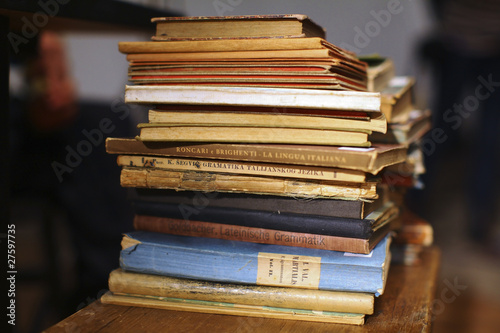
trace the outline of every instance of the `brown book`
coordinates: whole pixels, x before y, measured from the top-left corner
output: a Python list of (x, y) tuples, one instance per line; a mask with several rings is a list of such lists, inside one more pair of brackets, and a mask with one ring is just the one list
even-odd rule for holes
[(278, 14), (276, 15), (255, 15), (233, 16), (202, 16), (180, 17), (156, 17), (151, 20), (156, 26), (156, 32), (152, 39), (155, 40), (194, 40), (236, 38), (267, 38), (274, 37), (278, 38), (289, 37), (318, 37), (325, 38), (326, 34), (325, 30), (305, 15), (297, 14)]
[(402, 225), (398, 228), (394, 242), (398, 244), (411, 244), (415, 245), (428, 246), (432, 245), (433, 241), (433, 227), (429, 222), (412, 212), (405, 208), (402, 213), (400, 220)]
[(225, 283), (177, 278), (165, 276), (127, 272), (121, 269), (116, 269), (109, 274), (109, 289), (112, 293), (175, 298), (249, 305), (284, 308), (283, 307), (307, 310), (350, 313), (372, 314), (374, 305), (374, 294), (363, 293), (328, 291), (309, 289), (276, 287)]
[(221, 159), (235, 161), (246, 161), (316, 166), (335, 167), (362, 171), (376, 174), (385, 167), (402, 162), (406, 160), (407, 147), (403, 145), (378, 145), (368, 148), (339, 147), (331, 146), (296, 145), (282, 144), (230, 144), (208, 143), (193, 144), (183, 143), (149, 142), (144, 142), (128, 138), (106, 138), (106, 151), (111, 154), (132, 154), (154, 156), (171, 156), (195, 158)]
[(269, 244), (310, 248), (364, 254), (369, 254), (378, 242), (385, 237), (390, 230), (390, 223), (397, 217), (397, 210), (392, 210), (385, 214), (377, 225), (373, 227), (371, 236), (367, 239), (315, 234), (251, 227), (239, 225), (235, 225), (162, 217), (142, 215), (136, 215), (134, 218), (134, 229), (139, 230), (165, 233), (183, 236), (204, 237), (256, 243)]
[(286, 196), (307, 197), (317, 197), (363, 199), (376, 199), (378, 195), (376, 189), (376, 182), (354, 183), (343, 183), (327, 181), (308, 181), (289, 178), (284, 178), (218, 174), (189, 171), (184, 172), (163, 170), (152, 168), (145, 168), (123, 167), (121, 173), (120, 182), (123, 187), (153, 188), (197, 191), (240, 192), (258, 194), (270, 194)]
[(248, 175), (279, 177), (305, 179), (323, 180), (345, 182), (361, 183), (366, 181), (366, 173), (360, 171), (345, 169), (308, 166), (301, 166), (286, 164), (274, 164), (219, 160), (178, 158), (140, 155), (119, 155), (116, 160), (119, 166), (143, 167), (148, 168), (156, 168), (175, 171), (198, 171), (218, 173)]

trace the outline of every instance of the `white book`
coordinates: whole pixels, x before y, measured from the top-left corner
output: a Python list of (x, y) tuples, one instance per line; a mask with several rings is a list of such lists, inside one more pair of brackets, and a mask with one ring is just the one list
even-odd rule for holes
[(346, 110), (380, 113), (381, 99), (379, 92), (368, 92), (301, 89), (277, 88), (237, 87), (205, 86), (152, 86), (127, 85), (125, 91), (125, 103), (157, 104), (227, 105), (238, 106), (251, 106), (281, 108), (300, 108)]

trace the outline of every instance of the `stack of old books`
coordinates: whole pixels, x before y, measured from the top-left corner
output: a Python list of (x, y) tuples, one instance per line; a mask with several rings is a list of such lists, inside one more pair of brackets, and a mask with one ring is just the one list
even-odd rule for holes
[(375, 297), (384, 293), (390, 261), (391, 232), (396, 226), (399, 208), (389, 197), (380, 180), (380, 171), (407, 159), (407, 146), (403, 144), (372, 145), (368, 138), (372, 132), (386, 133), (387, 121), (381, 109), (381, 94), (367, 91), (367, 66), (352, 54), (326, 42), (323, 30), (303, 15), (273, 15), (269, 16), (171, 18), (154, 19), (158, 30), (153, 42), (120, 43), (120, 49), (130, 60), (129, 77), (134, 84), (126, 87), (125, 102), (152, 105), (148, 123), (140, 124), (140, 135), (135, 139), (107, 138), (107, 153), (118, 154), (118, 163), (122, 166), (121, 185), (131, 189), (136, 214), (134, 224), (136, 230), (124, 235), (119, 269), (110, 274), (110, 292), (102, 298), (102, 302), (213, 313), (356, 324), (363, 324), (365, 315), (373, 313)]

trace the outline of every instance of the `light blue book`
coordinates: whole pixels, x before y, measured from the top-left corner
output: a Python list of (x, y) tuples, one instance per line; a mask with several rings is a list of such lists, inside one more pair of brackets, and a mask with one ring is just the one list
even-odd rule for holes
[(390, 236), (386, 236), (374, 249), (371, 253), (366, 255), (306, 248), (263, 244), (207, 238), (179, 236), (151, 232), (135, 231), (124, 235), (120, 257), (120, 265), (123, 270), (141, 273), (163, 275), (183, 278), (224, 282), (315, 289), (373, 293), (377, 296), (383, 293), (390, 262)]

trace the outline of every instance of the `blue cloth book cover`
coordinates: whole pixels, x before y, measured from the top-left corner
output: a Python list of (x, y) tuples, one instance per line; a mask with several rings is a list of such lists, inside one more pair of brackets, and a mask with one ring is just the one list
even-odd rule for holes
[(120, 266), (123, 270), (135, 272), (170, 276), (182, 278), (248, 284), (315, 289), (373, 293), (378, 296), (383, 293), (390, 262), (390, 235), (386, 236), (374, 249), (370, 254), (363, 255), (343, 252), (264, 244), (196, 237), (190, 237), (140, 231), (135, 231), (123, 235)]

